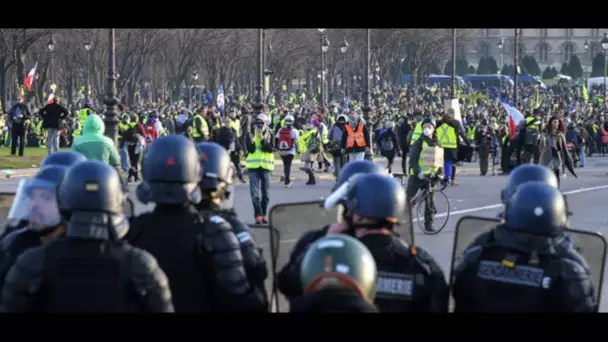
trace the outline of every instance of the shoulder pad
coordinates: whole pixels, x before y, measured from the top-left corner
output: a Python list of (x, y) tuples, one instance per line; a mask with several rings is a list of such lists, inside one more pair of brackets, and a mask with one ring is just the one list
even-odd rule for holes
[(565, 280), (577, 280), (586, 279), (590, 276), (588, 268), (583, 265), (575, 260), (571, 259), (562, 259), (562, 275)]
[(420, 247), (412, 246), (409, 250), (419, 263), (426, 269), (429, 274), (435, 274), (440, 273), (443, 277), (443, 270), (430, 253)]
[(27, 228), (21, 228), (6, 235), (0, 242), (0, 249), (3, 251), (7, 251), (17, 238), (21, 235), (27, 232), (28, 232)]

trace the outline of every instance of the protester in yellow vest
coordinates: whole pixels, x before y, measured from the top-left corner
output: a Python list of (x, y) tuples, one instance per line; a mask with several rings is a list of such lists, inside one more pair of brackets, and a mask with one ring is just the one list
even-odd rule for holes
[(267, 115), (259, 113), (256, 117), (254, 124), (254, 133), (247, 136), (245, 141), (249, 154), (247, 155), (246, 164), (250, 185), (250, 191), (256, 224), (269, 224), (266, 217), (269, 201), (269, 190), (271, 173), (274, 169), (274, 159), (273, 150), (274, 136), (269, 126), (270, 121)]
[(459, 159), (458, 154), (458, 142), (459, 137), (470, 146), (470, 143), (463, 131), (462, 125), (459, 121), (454, 119), (454, 112), (452, 109), (448, 109), (448, 113), (443, 116), (442, 120), (442, 124), (437, 127), (436, 132), (438, 144), (444, 149), (444, 167), (445, 177), (444, 182), (451, 181), (451, 185), (455, 185), (456, 165)]
[[(425, 159), (425, 154), (434, 153), (441, 153), (441, 149), (437, 150), (438, 142), (435, 136), (435, 123), (433, 119), (427, 118), (420, 123), (424, 132), (410, 147), (409, 172), (406, 194), (409, 201), (411, 201), (419, 190), (425, 186), (432, 176), (437, 174), (441, 169), (437, 167), (427, 159)], [(436, 211), (433, 194), (431, 191), (429, 201), (425, 201), (424, 220), (424, 228), (429, 232), (434, 232), (433, 222)]]
[(207, 121), (201, 113), (197, 113), (194, 117), (192, 121), (192, 137), (195, 142), (203, 142), (208, 140), (209, 136), (209, 129)]

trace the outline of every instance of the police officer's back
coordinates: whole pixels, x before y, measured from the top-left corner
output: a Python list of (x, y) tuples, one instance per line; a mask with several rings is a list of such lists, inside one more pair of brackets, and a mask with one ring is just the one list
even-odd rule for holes
[(370, 174), (357, 177), (345, 197), (347, 212), (343, 227), (334, 226), (329, 229), (328, 234), (346, 231), (360, 240), (371, 252), (376, 262), (378, 270), (378, 281), (375, 304), (383, 312), (446, 312), (449, 292), (441, 267), (427, 252), (418, 247), (410, 246), (392, 232), (393, 227), (403, 215), (406, 204), (405, 192), (400, 183), (393, 178), (384, 175)]
[(507, 200), (505, 222), (490, 232), (479, 237), (465, 250), (460, 262), (454, 269), (452, 290), (455, 303), (455, 312), (595, 312), (597, 303), (587, 264), (583, 258), (572, 245), (563, 243), (565, 238), (564, 231), (568, 223), (566, 202), (562, 194), (552, 186), (543, 182), (535, 181), (521, 184), (512, 196)]
[(4, 236), (0, 242), (0, 290), (3, 286), (5, 277), (19, 255), (28, 249), (47, 243), (64, 234), (64, 223), (60, 215), (56, 195), (56, 188), (68, 167), (60, 165), (48, 165), (41, 168), (34, 177), (21, 180), (8, 216), (9, 222), (24, 222), (25, 228), (15, 230)]
[[(292, 249), (288, 263), (281, 269), (278, 275), (278, 285), (280, 292), (290, 299), (294, 298), (302, 294), (302, 287), (300, 281), (300, 263), (310, 245), (327, 234), (330, 225), (311, 230), (303, 234), (298, 240)], [(378, 164), (365, 160), (361, 161), (350, 161), (341, 171), (335, 185), (333, 186), (332, 191), (336, 190), (353, 177), (360, 174), (384, 173), (383, 168)]]
[(131, 243), (152, 253), (159, 261), (162, 268), (166, 270), (174, 297), (176, 312), (196, 312), (252, 310), (252, 305), (247, 296), (251, 291), (246, 276), (238, 239), (226, 221), (217, 216), (212, 217), (205, 221), (194, 206), (201, 198), (198, 184), (201, 178), (201, 170), (198, 153), (195, 145), (182, 135), (159, 137), (150, 146), (143, 160), (143, 182), (137, 190), (139, 200), (145, 203), (151, 202), (156, 204), (154, 211), (136, 217), (132, 222), (133, 229), (127, 238)]
[(49, 244), (26, 251), (19, 257), (7, 276), (3, 290), (0, 311), (8, 312), (173, 312), (173, 306), (166, 276), (150, 254), (120, 241), (129, 229), (128, 222), (121, 212), (126, 196), (117, 171), (103, 162), (87, 161), (73, 166), (66, 173), (58, 189), (59, 207), (62, 214), (67, 221), (65, 235)]
[(251, 298), (257, 297), (261, 307), (268, 307), (267, 295), (264, 283), (268, 276), (267, 266), (262, 254), (255, 241), (249, 227), (237, 217), (234, 205), (234, 190), (231, 185), (234, 177), (234, 169), (229, 153), (222, 147), (216, 143), (197, 143), (197, 149), (199, 153), (203, 171), (199, 186), (201, 190), (202, 199), (196, 206), (206, 220), (221, 218), (227, 221), (233, 232), (238, 238), (244, 265), (249, 283), (251, 287)]
[(331, 235), (320, 239), (307, 251), (303, 259), (300, 277), (303, 288), (304, 295), (297, 298), (291, 303), (290, 312), (309, 313), (350, 312), (378, 312), (373, 303), (376, 291), (377, 273), (376, 264), (369, 250), (359, 241), (347, 235)]

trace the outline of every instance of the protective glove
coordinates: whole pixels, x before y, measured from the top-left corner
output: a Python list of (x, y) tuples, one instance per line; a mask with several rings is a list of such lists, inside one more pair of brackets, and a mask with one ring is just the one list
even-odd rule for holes
[(420, 180), (423, 180), (427, 177), (426, 176), (424, 173), (420, 173), (419, 172), (418, 177)]

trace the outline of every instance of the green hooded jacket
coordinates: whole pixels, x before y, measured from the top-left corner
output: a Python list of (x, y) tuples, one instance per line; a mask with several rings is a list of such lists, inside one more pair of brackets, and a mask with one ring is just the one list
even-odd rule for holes
[(72, 150), (80, 153), (90, 160), (95, 160), (105, 162), (112, 166), (116, 166), (120, 165), (120, 155), (115, 145), (112, 140), (104, 135), (105, 126), (103, 121), (99, 115), (95, 114), (91, 114), (86, 119), (81, 136), (74, 138), (72, 145)]

